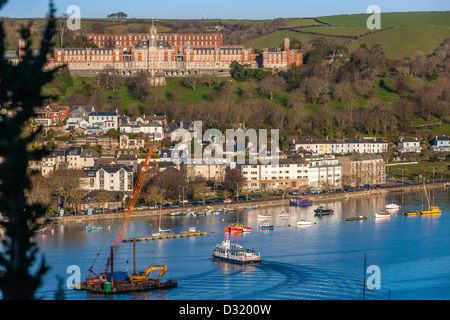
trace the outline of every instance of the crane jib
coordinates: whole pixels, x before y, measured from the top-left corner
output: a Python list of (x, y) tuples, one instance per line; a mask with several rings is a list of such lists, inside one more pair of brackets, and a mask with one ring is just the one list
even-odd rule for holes
[[(131, 216), (139, 195), (148, 170), (149, 165), (151, 156), (153, 154), (154, 146), (148, 153), (146, 158), (142, 166), (134, 187), (131, 198), (130, 198), (121, 223), (115, 238), (113, 244), (112, 256), (110, 255), (105, 263), (97, 274), (94, 273), (95, 277), (97, 277), (101, 274), (104, 274), (109, 272), (111, 268), (111, 258), (115, 259), (119, 250), (121, 244)], [(89, 270), (93, 273), (92, 271), (92, 265)]]

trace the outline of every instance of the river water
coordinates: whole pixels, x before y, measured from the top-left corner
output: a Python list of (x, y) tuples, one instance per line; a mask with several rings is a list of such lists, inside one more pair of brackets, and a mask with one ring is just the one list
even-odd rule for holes
[[(197, 217), (177, 216), (162, 216), (161, 228), (170, 228), (175, 234), (194, 226), (197, 231), (208, 231), (207, 235), (191, 237), (136, 242), (137, 270), (142, 272), (149, 265), (167, 265), (167, 271), (161, 281), (172, 279), (178, 281), (178, 287), (170, 290), (112, 296), (117, 300), (147, 299), (158, 300), (289, 300), (293, 299), (334, 300), (354, 300), (369, 299), (383, 300), (450, 299), (450, 201), (446, 190), (436, 189), (431, 191), (431, 198), (442, 210), (441, 216), (402, 216), (401, 211), (419, 209), (422, 205), (423, 192), (397, 193), (314, 203), (313, 207), (299, 208), (286, 206), (246, 210)], [(72, 273), (68, 272), (68, 266), (75, 265), (81, 268), (83, 280), (97, 253), (101, 253), (94, 268), (99, 267), (107, 253), (120, 223), (119, 219), (98, 221), (105, 229), (96, 231), (86, 231), (84, 223), (50, 225), (45, 235), (35, 237), (50, 269), (44, 279), (44, 283), (37, 293), (37, 298), (53, 300), (58, 287), (58, 277), (63, 278), (62, 286), (65, 300), (103, 300), (104, 296), (68, 289), (65, 282)], [(230, 237), (233, 242), (260, 252), (262, 264), (241, 266), (211, 260), (212, 250), (225, 237)], [(130, 220), (125, 238), (149, 236), (158, 229), (158, 216)], [(122, 244), (113, 270), (133, 272), (133, 246), (130, 241)], [(375, 212), (391, 200), (403, 205), (402, 210), (388, 218), (375, 218)], [(236, 220), (253, 228), (253, 232), (230, 235), (224, 232), (224, 226)], [(272, 215), (273, 230), (259, 230), (260, 220), (256, 215), (267, 212)], [(332, 216), (315, 217), (313, 210), (320, 205), (333, 208), (335, 212)], [(378, 288), (363, 290), (364, 276), (367, 280), (373, 274), (378, 275)], [(358, 215), (367, 216), (369, 220), (345, 222), (344, 218)], [(299, 226), (296, 222), (305, 219), (313, 222), (312, 226)], [(363, 266), (378, 266), (378, 272), (365, 270)], [(289, 212), (289, 217), (277, 217), (282, 211)]]

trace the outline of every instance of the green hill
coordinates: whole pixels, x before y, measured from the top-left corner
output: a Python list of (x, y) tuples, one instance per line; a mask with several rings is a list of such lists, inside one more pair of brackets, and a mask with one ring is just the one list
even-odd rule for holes
[[(318, 20), (329, 25), (310, 19), (285, 19), (285, 29), (254, 38), (244, 43), (254, 48), (260, 49), (267, 47), (280, 46), (284, 37), (296, 38), (304, 43), (309, 42), (313, 36), (320, 36), (328, 39), (332, 38), (344, 43), (351, 49), (357, 48), (364, 43), (369, 46), (378, 43), (382, 45), (387, 55), (391, 58), (408, 58), (415, 52), (420, 51), (426, 54), (431, 54), (445, 39), (450, 38), (450, 11), (443, 12), (419, 12), (381, 13), (381, 24), (382, 30), (371, 30), (367, 28), (366, 22), (370, 14), (359, 14), (319, 17)], [(344, 36), (360, 36), (359, 40), (352, 39)]]
[[(389, 12), (385, 13), (381, 12), (381, 27), (384, 28), (406, 26), (450, 26), (450, 11), (444, 11), (442, 12)], [(320, 20), (333, 25), (351, 26), (360, 27), (366, 27), (366, 21), (371, 14), (354, 14), (350, 15), (342, 15), (319, 17)]]
[(432, 53), (445, 39), (450, 38), (450, 27), (418, 26), (411, 26), (409, 27), (400, 27), (392, 29), (380, 31), (361, 38), (349, 44), (348, 47), (350, 50), (358, 47), (364, 43), (371, 47), (374, 43), (378, 43), (382, 45), (387, 56), (394, 58), (406, 58), (411, 57), (413, 53), (421, 51), (423, 53), (427, 55)]

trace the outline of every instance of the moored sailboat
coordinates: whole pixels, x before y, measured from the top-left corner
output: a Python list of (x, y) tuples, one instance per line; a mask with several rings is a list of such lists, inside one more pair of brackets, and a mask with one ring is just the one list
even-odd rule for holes
[(425, 182), (424, 185), (424, 189), (428, 204), (428, 209), (426, 210), (419, 210), (419, 213), (422, 215), (439, 215), (441, 214), (441, 210), (439, 207), (435, 205), (431, 206), (430, 200), (428, 196), (428, 193), (425, 186)]
[[(151, 235), (156, 237), (159, 236), (163, 236), (169, 234), (170, 234), (173, 232), (169, 229), (161, 229), (161, 222), (162, 208), (162, 204), (160, 207), (159, 224), (159, 232), (155, 233), (151, 233), (153, 234)], [(162, 195), (161, 197), (161, 204), (162, 202)]]

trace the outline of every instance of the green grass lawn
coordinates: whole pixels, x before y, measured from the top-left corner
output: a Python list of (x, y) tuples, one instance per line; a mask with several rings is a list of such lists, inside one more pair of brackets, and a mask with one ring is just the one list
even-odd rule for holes
[(438, 46), (442, 44), (445, 39), (450, 38), (450, 27), (419, 26), (411, 26), (409, 27), (403, 27), (376, 32), (352, 42), (347, 46), (351, 51), (357, 48), (364, 43), (368, 46), (372, 46), (374, 44), (381, 44), (387, 56), (394, 58), (407, 58), (412, 56), (416, 52), (421, 52), (426, 55), (431, 54)]
[[(444, 11), (442, 12), (387, 12), (385, 13), (381, 12), (381, 28), (407, 26), (450, 26), (450, 11)], [(353, 14), (351, 15), (340, 15), (319, 17), (319, 19), (333, 25), (337, 25), (361, 27), (366, 27), (367, 20), (372, 14)]]
[(289, 27), (306, 26), (317, 24), (320, 24), (313, 19), (292, 18), (287, 18), (289, 19), (285, 19), (285, 26), (288, 27)]
[(387, 167), (387, 173), (391, 177), (395, 177), (401, 179), (402, 175), (402, 168), (403, 170), (403, 176), (405, 180), (417, 180), (420, 174), (424, 175), (428, 178), (432, 179), (433, 173), (433, 166), (435, 171), (435, 178), (437, 179), (441, 177), (438, 175), (439, 169), (437, 168), (441, 168), (441, 170), (446, 170), (445, 174), (445, 178), (450, 178), (450, 170), (447, 169), (450, 164), (447, 160), (442, 162), (422, 162), (415, 164), (410, 164), (390, 166)]
[(313, 32), (326, 34), (330, 34), (338, 36), (343, 35), (359, 35), (367, 32), (371, 32), (374, 30), (370, 30), (364, 27), (336, 27), (326, 26), (322, 26), (320, 27), (314, 27), (302, 28), (301, 31)]
[(450, 136), (450, 124), (445, 124), (438, 126), (440, 125), (434, 126), (432, 127), (433, 131), (434, 131), (441, 134), (448, 136)]

